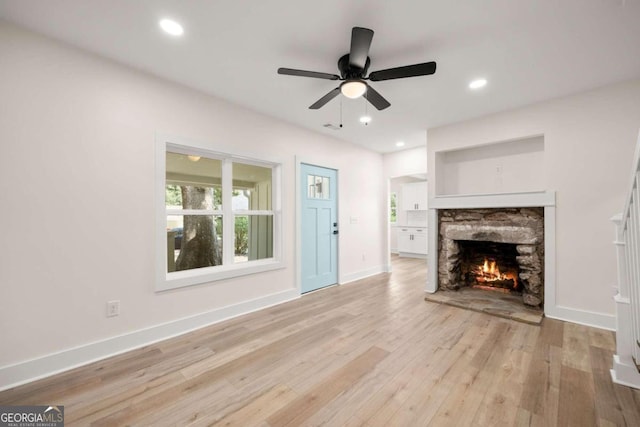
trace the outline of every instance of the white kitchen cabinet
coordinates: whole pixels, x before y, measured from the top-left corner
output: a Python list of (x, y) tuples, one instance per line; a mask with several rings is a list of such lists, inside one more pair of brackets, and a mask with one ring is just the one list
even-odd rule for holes
[(397, 241), (399, 256), (420, 257), (425, 257), (427, 254), (427, 231), (426, 227), (398, 227), (398, 243)]
[(423, 182), (408, 183), (402, 185), (402, 205), (404, 210), (427, 210), (427, 195), (428, 189), (426, 180)]

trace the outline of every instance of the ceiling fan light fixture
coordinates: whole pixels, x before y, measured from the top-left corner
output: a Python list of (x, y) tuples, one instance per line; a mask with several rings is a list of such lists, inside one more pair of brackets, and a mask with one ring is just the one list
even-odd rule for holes
[(365, 115), (363, 117), (362, 115), (359, 119), (360, 122), (366, 125), (366, 124), (370, 123), (372, 119), (371, 116)]
[(353, 80), (348, 80), (342, 83), (340, 86), (341, 93), (348, 98), (353, 99), (359, 98), (361, 96), (367, 91), (367, 84), (360, 80), (355, 79)]

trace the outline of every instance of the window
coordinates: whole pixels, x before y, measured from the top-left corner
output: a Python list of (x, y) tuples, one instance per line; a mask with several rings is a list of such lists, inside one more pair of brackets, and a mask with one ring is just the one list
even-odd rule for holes
[(158, 142), (158, 168), (159, 218), (157, 222), (158, 247), (157, 252), (158, 273), (157, 290), (164, 290), (269, 270), (281, 267), (280, 211), (279, 206), (280, 164), (256, 160), (165, 142)]
[(330, 199), (329, 187), (330, 189), (330, 178), (321, 176), (308, 175), (307, 179), (308, 191), (308, 198), (313, 199)]
[(390, 195), (390, 222), (392, 223), (396, 223), (397, 221), (397, 194), (393, 191)]

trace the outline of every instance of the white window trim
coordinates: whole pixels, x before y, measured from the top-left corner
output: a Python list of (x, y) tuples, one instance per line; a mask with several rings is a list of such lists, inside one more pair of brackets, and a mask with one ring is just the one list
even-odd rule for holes
[[(155, 175), (156, 195), (155, 199), (156, 215), (156, 243), (156, 276), (155, 291), (162, 291), (196, 285), (284, 268), (282, 228), (282, 163), (269, 160), (259, 160), (237, 155), (217, 152), (206, 148), (205, 144), (159, 135), (156, 139), (156, 160)], [(233, 241), (233, 227), (223, 226), (223, 265), (168, 273), (167, 271), (166, 216), (173, 213), (184, 215), (222, 215), (225, 222), (234, 216), (251, 215), (273, 215), (273, 258), (249, 261), (241, 263), (233, 263), (233, 250), (226, 249)], [(223, 210), (177, 210), (167, 209), (165, 203), (166, 159), (167, 151), (185, 154), (192, 154), (222, 160)], [(232, 169), (229, 160), (259, 166), (267, 166), (272, 168), (272, 210), (232, 210)]]

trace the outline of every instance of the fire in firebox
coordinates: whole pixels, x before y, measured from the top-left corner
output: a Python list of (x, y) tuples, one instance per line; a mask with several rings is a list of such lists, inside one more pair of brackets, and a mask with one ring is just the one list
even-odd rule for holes
[(481, 288), (483, 283), (492, 288), (501, 288), (506, 290), (517, 289), (518, 285), (517, 280), (517, 275), (511, 272), (501, 273), (496, 261), (492, 259), (484, 258), (484, 262), (482, 265), (478, 265), (473, 272), (476, 282)]

